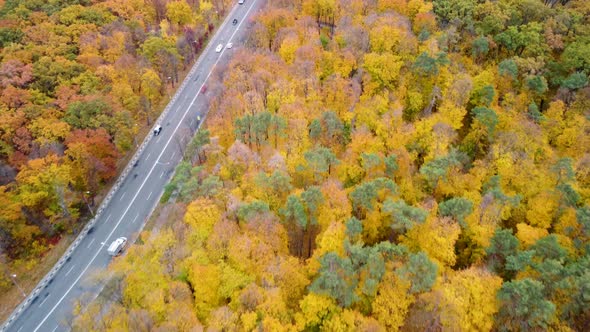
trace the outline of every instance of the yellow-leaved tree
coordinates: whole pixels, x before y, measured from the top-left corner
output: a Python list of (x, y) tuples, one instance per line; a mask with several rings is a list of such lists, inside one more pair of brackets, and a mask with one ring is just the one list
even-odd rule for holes
[(516, 235), (525, 248), (530, 246), (534, 244), (538, 240), (548, 235), (548, 231), (544, 228), (542, 228), (531, 226), (525, 223), (519, 223), (515, 226), (517, 226), (517, 231)]
[(444, 331), (491, 331), (494, 323), (494, 315), (499, 309), (499, 304), (496, 295), (502, 284), (502, 279), (483, 268), (472, 267), (465, 270), (449, 273), (444, 281), (437, 283), (431, 292), (421, 295), (418, 299), (417, 305), (413, 306), (408, 316), (404, 329), (411, 329), (428, 327), (440, 329)]
[(139, 308), (147, 310), (157, 322), (161, 322), (166, 319), (168, 308), (170, 302), (168, 298), (171, 285), (168, 277), (169, 267), (174, 263), (169, 255), (171, 247), (176, 244), (176, 242), (173, 232), (169, 230), (163, 230), (157, 235), (146, 241), (146, 233), (142, 234), (142, 238), (146, 243), (141, 246), (135, 246), (130, 249), (128, 254), (123, 259), (116, 262), (115, 270), (127, 273), (124, 280), (125, 286), (123, 293), (123, 300), (126, 306), (133, 308)]
[(431, 216), (422, 224), (416, 225), (405, 234), (402, 239), (402, 243), (406, 244), (409, 248), (426, 252), (429, 257), (433, 259), (441, 265), (448, 268), (453, 267), (456, 261), (455, 244), (461, 232), (459, 224), (450, 218), (446, 217), (437, 217)]
[(213, 264), (203, 265), (195, 263), (188, 269), (188, 277), (187, 279), (193, 287), (195, 300), (195, 308), (198, 317), (201, 322), (207, 323), (211, 312), (221, 303), (218, 290), (221, 284), (221, 272), (219, 267)]
[(211, 199), (200, 198), (188, 204), (184, 218), (184, 222), (189, 225), (191, 229), (188, 237), (189, 239), (188, 243), (194, 248), (198, 248), (202, 246), (203, 242), (208, 238), (216, 222), (220, 220), (221, 216), (221, 212)]
[(315, 329), (321, 329), (325, 321), (327, 321), (335, 314), (339, 313), (341, 309), (337, 305), (334, 300), (326, 296), (320, 295), (314, 293), (310, 293), (301, 300), (300, 305), (301, 312), (297, 313), (295, 316), (298, 330)]
[(493, 323), (493, 316), (498, 310), (498, 303), (495, 295), (503, 283), (501, 278), (483, 269), (475, 268), (471, 268), (466, 270), (460, 271), (450, 276), (447, 282), (441, 285), (444, 302), (454, 309), (444, 314), (443, 321), (449, 322), (444, 325), (452, 325), (455, 321), (463, 331), (488, 331), (492, 329)]
[(526, 212), (526, 218), (530, 225), (538, 228), (547, 229), (551, 226), (554, 214), (558, 207), (558, 202), (554, 194), (545, 191), (540, 193), (529, 200), (528, 204), (528, 208)]
[(193, 21), (193, 13), (191, 7), (183, 0), (173, 1), (169, 2), (166, 6), (166, 15), (170, 21), (172, 23), (179, 26), (183, 26), (189, 24)]
[(409, 307), (414, 303), (415, 299), (413, 295), (409, 293), (410, 286), (410, 282), (401, 279), (394, 273), (390, 272), (386, 272), (378, 288), (376, 296), (372, 306), (373, 310), (373, 316), (385, 327), (387, 331), (398, 331), (403, 326), (405, 318), (408, 312)]
[(364, 55), (364, 68), (370, 75), (372, 79), (373, 88), (394, 88), (395, 83), (397, 80), (403, 64), (401, 57), (390, 53), (379, 54), (375, 53), (369, 53)]
[(344, 255), (344, 240), (346, 236), (345, 234), (346, 228), (343, 222), (339, 222), (333, 221), (316, 239), (316, 247), (311, 258), (309, 260), (307, 267), (310, 273), (316, 273), (320, 267), (319, 258), (323, 255), (329, 252), (335, 252), (341, 255)]
[(299, 39), (297, 35), (293, 34), (283, 40), (279, 49), (279, 53), (283, 60), (288, 64), (292, 64), (295, 59), (295, 53), (300, 45)]

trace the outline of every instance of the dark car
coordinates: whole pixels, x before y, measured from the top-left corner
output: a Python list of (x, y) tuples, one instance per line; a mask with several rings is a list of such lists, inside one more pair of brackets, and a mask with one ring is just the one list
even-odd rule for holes
[(235, 25), (239, 22), (238, 21), (237, 19), (233, 19), (232, 24)]

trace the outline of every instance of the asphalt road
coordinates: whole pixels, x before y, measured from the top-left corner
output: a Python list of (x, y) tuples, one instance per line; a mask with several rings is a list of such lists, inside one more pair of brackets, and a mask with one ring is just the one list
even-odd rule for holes
[[(264, 0), (246, 0), (245, 4), (234, 6), (198, 61), (192, 75), (186, 78), (187, 83), (171, 106), (170, 112), (161, 121), (162, 130), (159, 136), (153, 136), (150, 140), (137, 164), (106, 207), (94, 227), (75, 250), (70, 259), (58, 272), (53, 280), (6, 330), (15, 332), (66, 331), (70, 329), (67, 322), (71, 317), (74, 301), (85, 294), (97, 294), (103, 286), (92, 281), (92, 275), (106, 269), (112, 258), (107, 252), (107, 248), (114, 239), (123, 236), (134, 239), (157, 204), (165, 185), (169, 181), (175, 167), (180, 162), (185, 145), (190, 140), (190, 136), (199, 125), (197, 115), (204, 119), (208, 110), (206, 96), (199, 93), (220, 61), (227, 61), (236, 48), (239, 48), (245, 38), (249, 18), (260, 9)], [(225, 45), (221, 52), (215, 52), (218, 44)], [(233, 43), (233, 49), (224, 48), (229, 41)], [(233, 18), (238, 19), (238, 24), (232, 25)]]

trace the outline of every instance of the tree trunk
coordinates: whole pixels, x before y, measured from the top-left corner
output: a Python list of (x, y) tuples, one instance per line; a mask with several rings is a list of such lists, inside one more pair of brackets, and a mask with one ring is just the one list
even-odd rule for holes
[(310, 225), (310, 227), (308, 227), (308, 251), (307, 258), (309, 258), (312, 256), (313, 248), (313, 242), (315, 230), (315, 227), (314, 227)]

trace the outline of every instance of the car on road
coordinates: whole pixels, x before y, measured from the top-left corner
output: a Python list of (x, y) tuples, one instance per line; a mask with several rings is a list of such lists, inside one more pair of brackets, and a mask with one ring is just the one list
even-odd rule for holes
[(155, 127), (153, 131), (154, 136), (158, 136), (160, 133), (162, 129), (162, 127), (163, 126), (159, 125)]
[(226, 47), (227, 49), (231, 49), (233, 47), (233, 43), (229, 42), (231, 43), (227, 43)]
[(223, 44), (219, 44), (216, 48), (215, 50), (217, 53), (221, 52), (221, 51), (223, 48)]
[(238, 20), (234, 18), (232, 22), (233, 25), (236, 25), (238, 22)]
[(238, 3), (238, 4), (242, 5), (240, 4), (244, 4), (245, 0), (239, 0)]
[(111, 243), (107, 250), (109, 255), (113, 256), (117, 256), (120, 255), (124, 248), (127, 243), (127, 238), (125, 237), (119, 237)]

